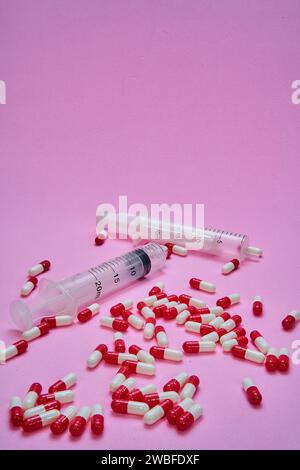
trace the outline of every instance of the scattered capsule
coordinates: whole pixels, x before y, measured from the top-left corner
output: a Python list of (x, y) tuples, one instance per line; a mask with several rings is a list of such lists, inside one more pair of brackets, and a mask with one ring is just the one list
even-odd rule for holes
[(183, 355), (182, 351), (168, 348), (164, 347), (154, 346), (150, 348), (150, 354), (152, 354), (155, 358), (160, 359), (175, 361), (180, 361), (183, 359)]
[(233, 315), (233, 316), (222, 324), (220, 329), (217, 330), (219, 337), (221, 337), (231, 331), (238, 327), (242, 321), (242, 319), (240, 315)]
[(44, 322), (43, 322), (38, 325), (30, 329), (23, 332), (22, 335), (23, 339), (29, 342), (37, 338), (45, 335), (49, 333), (49, 327), (48, 323)]
[(289, 367), (289, 353), (287, 348), (281, 348), (279, 349), (278, 358), (278, 362), (277, 367), (279, 371), (284, 372), (288, 371)]
[(25, 432), (31, 432), (42, 428), (49, 425), (55, 421), (61, 413), (56, 409), (52, 409), (43, 413), (32, 416), (24, 420), (22, 424), (22, 427)]
[(95, 349), (89, 356), (87, 360), (87, 367), (90, 368), (95, 368), (103, 359), (108, 350), (107, 346), (104, 344), (99, 344)]
[(22, 405), (24, 410), (26, 410), (35, 406), (40, 395), (42, 390), (42, 385), (39, 383), (33, 383), (30, 387), (25, 397)]
[(202, 416), (203, 412), (203, 407), (198, 404), (194, 404), (178, 418), (176, 425), (178, 430), (183, 431), (187, 429), (197, 420)]
[(153, 312), (156, 318), (160, 318), (163, 317), (164, 313), (168, 308), (166, 304), (162, 304), (164, 305), (160, 305), (153, 308)]
[(246, 347), (248, 343), (248, 338), (244, 336), (240, 336), (235, 339), (233, 339), (226, 341), (222, 343), (222, 347), (225, 352), (230, 352), (233, 347), (233, 346), (237, 346)]
[(21, 295), (25, 297), (26, 296), (27, 296), (34, 290), (38, 283), (38, 278), (34, 276), (30, 276), (23, 286), (21, 290)]
[(186, 382), (188, 378), (188, 374), (186, 372), (182, 372), (170, 380), (163, 386), (163, 390), (164, 392), (168, 391), (172, 391), (179, 392)]
[(151, 340), (154, 336), (156, 320), (155, 318), (150, 318), (150, 317), (146, 319), (144, 329), (144, 339), (149, 340)]
[(199, 314), (198, 313), (190, 315), (189, 320), (189, 321), (201, 323), (208, 324), (213, 320), (217, 318), (216, 317), (214, 314)]
[(212, 342), (217, 343), (218, 342), (220, 338), (216, 330), (212, 332), (202, 336), (201, 340), (201, 343), (206, 342)]
[(214, 319), (209, 322), (209, 326), (210, 325), (217, 329), (220, 329), (224, 322), (230, 319), (230, 315), (226, 312), (224, 312), (224, 313)]
[(166, 320), (171, 320), (176, 318), (181, 312), (186, 310), (186, 304), (179, 304), (168, 308), (163, 312), (163, 318)]
[(250, 403), (254, 405), (260, 405), (260, 404), (262, 400), (262, 396), (258, 389), (254, 384), (251, 378), (247, 377), (245, 378), (244, 378), (242, 382), (243, 388), (247, 395), (247, 397)]
[(128, 350), (130, 352), (128, 353), (135, 354), (137, 357), (138, 361), (149, 363), (153, 363), (154, 361), (154, 357), (146, 351), (136, 345), (131, 345)]
[(296, 310), (292, 310), (282, 321), (282, 326), (284, 330), (290, 330), (295, 327), (296, 323), (299, 321), (300, 317), (300, 312)]
[(103, 245), (105, 241), (108, 237), (108, 234), (106, 230), (102, 230), (101, 229), (95, 238), (95, 245), (99, 246)]
[(130, 414), (134, 415), (143, 416), (149, 411), (149, 407), (146, 403), (137, 401), (131, 401), (119, 399), (117, 400), (112, 400), (111, 405), (112, 410), (117, 413), (126, 414)]
[(112, 317), (107, 316), (103, 316), (105, 317), (100, 318), (100, 325), (104, 327), (110, 328), (116, 331), (119, 331), (123, 332), (127, 330), (128, 328), (128, 323), (127, 321)]
[(216, 342), (212, 341), (206, 341), (200, 340), (202, 341), (188, 341), (183, 343), (182, 347), (185, 353), (202, 353), (211, 352), (215, 351), (216, 347)]
[(232, 259), (231, 261), (227, 263), (222, 266), (222, 272), (225, 276), (233, 271), (237, 270), (239, 268), (240, 262), (238, 259)]
[(145, 403), (147, 403), (150, 409), (161, 403), (163, 401), (167, 399), (171, 399), (174, 404), (178, 401), (179, 397), (178, 393), (174, 391), (165, 391), (163, 392), (158, 392), (152, 393), (145, 395)]
[(45, 317), (41, 319), (41, 323), (45, 322), (46, 323), (47, 323), (50, 329), (66, 326), (73, 324), (73, 320), (72, 316), (68, 315), (61, 315), (57, 316), (51, 316)]
[(29, 276), (33, 276), (33, 277), (38, 275), (49, 270), (51, 265), (50, 261), (48, 260), (44, 260), (42, 261), (36, 265), (32, 266), (28, 271)]
[(172, 400), (168, 399), (167, 399), (165, 400), (164, 400), (159, 404), (154, 407), (145, 413), (144, 417), (144, 421), (146, 425), (151, 425), (155, 423), (162, 418), (166, 416), (169, 411), (173, 408), (173, 404)]
[(63, 390), (65, 391), (61, 391), (45, 394), (39, 395), (37, 402), (38, 405), (47, 403), (55, 400), (61, 403), (68, 403), (73, 401), (74, 399), (74, 392), (70, 390)]
[(268, 351), (266, 357), (265, 365), (266, 369), (270, 372), (273, 372), (277, 370), (278, 366), (278, 352), (276, 348), (271, 347)]
[[(219, 306), (214, 306), (216, 307), (204, 307), (198, 308), (196, 312), (191, 311), (190, 313), (193, 314), (197, 314), (201, 315), (212, 314), (216, 316), (219, 316), (224, 313), (224, 309), (223, 308)], [(192, 306), (190, 306), (189, 309), (190, 311)]]
[(250, 335), (251, 338), (258, 350), (265, 354), (267, 353), (270, 347), (269, 345), (261, 334), (256, 330), (255, 330), (251, 332)]
[(188, 379), (182, 390), (180, 395), (182, 399), (191, 398), (194, 396), (200, 384), (200, 380), (198, 376), (194, 375), (191, 375)]
[(176, 316), (176, 322), (178, 325), (182, 325), (186, 323), (186, 322), (190, 316), (190, 314), (189, 310), (185, 309)]
[(72, 419), (75, 417), (76, 413), (76, 407), (72, 405), (66, 408), (66, 409), (62, 411), (55, 421), (51, 424), (50, 429), (53, 435), (59, 435), (61, 434), (67, 430)]
[(155, 318), (155, 315), (151, 308), (144, 302), (140, 302), (137, 304), (137, 308), (141, 314), (146, 320), (149, 318)]
[(98, 404), (96, 404), (92, 406), (91, 415), (91, 427), (92, 433), (95, 435), (101, 435), (104, 429), (104, 422), (103, 409), (102, 405)]
[(153, 364), (131, 360), (124, 361), (124, 365), (128, 367), (131, 373), (135, 373), (145, 375), (154, 375), (155, 373), (155, 365)]
[(167, 419), (169, 423), (175, 425), (179, 417), (192, 406), (194, 402), (193, 401), (190, 397), (186, 398), (176, 405), (169, 411), (167, 415)]
[(231, 295), (221, 298), (217, 300), (216, 305), (221, 307), (224, 309), (226, 309), (231, 306), (235, 304), (240, 302), (240, 295), (238, 294), (231, 294)]
[(137, 330), (139, 330), (143, 329), (144, 325), (144, 321), (139, 317), (133, 314), (129, 311), (125, 311), (122, 315), (123, 319), (127, 321), (129, 325), (130, 325)]
[(259, 296), (255, 296), (253, 300), (252, 310), (254, 315), (256, 316), (260, 316), (263, 312), (263, 307), (262, 298)]
[(216, 330), (215, 329), (213, 326), (192, 321), (187, 321), (185, 324), (185, 330), (189, 332), (193, 332), (202, 335), (207, 335), (207, 334), (212, 332)]
[(136, 380), (133, 378), (128, 378), (113, 392), (112, 397), (114, 399), (123, 399), (128, 400), (129, 398), (129, 393), (135, 388), (136, 384)]
[(179, 301), (180, 303), (184, 303), (189, 306), (193, 306), (199, 308), (205, 307), (206, 305), (206, 303), (200, 299), (192, 297), (188, 295), (184, 294), (183, 294), (179, 296)]
[(77, 318), (80, 323), (85, 323), (100, 312), (100, 306), (98, 303), (94, 303), (92, 304), (83, 310), (78, 313)]
[(111, 307), (110, 311), (111, 315), (115, 317), (123, 315), (126, 311), (127, 310), (133, 306), (133, 300), (131, 299), (127, 299)]
[(162, 325), (157, 325), (155, 328), (154, 332), (156, 341), (157, 341), (157, 344), (162, 347), (167, 347), (168, 345), (168, 340), (165, 329), (164, 328)]
[(129, 395), (128, 400), (133, 401), (145, 402), (145, 395), (151, 393), (156, 392), (156, 386), (153, 384), (148, 384), (142, 387), (138, 388), (137, 388), (130, 392)]
[(25, 353), (28, 347), (28, 342), (24, 340), (20, 340), (10, 345), (2, 351), (1, 352), (1, 359), (3, 356), (3, 360), (6, 361), (18, 355)]
[(125, 366), (121, 366), (117, 373), (112, 380), (110, 384), (110, 389), (112, 392), (116, 390), (125, 380), (129, 377), (130, 371), (129, 367)]
[(104, 359), (105, 362), (111, 364), (120, 365), (124, 363), (125, 361), (130, 360), (135, 361), (137, 360), (137, 356), (133, 354), (126, 353), (122, 353), (110, 352), (110, 351), (105, 354)]
[(32, 408), (30, 408), (24, 411), (24, 419), (30, 418), (31, 417), (35, 415), (39, 415), (50, 410), (55, 409), (60, 410), (61, 406), (61, 403), (57, 401), (53, 400), (53, 401), (45, 403), (46, 404), (36, 406)]
[(174, 294), (172, 294), (158, 300), (154, 302), (153, 303), (152, 307), (158, 307), (164, 305), (170, 306), (171, 302), (173, 305), (174, 301), (176, 304), (178, 301), (178, 296)]
[(79, 411), (75, 417), (72, 421), (69, 428), (70, 433), (73, 437), (77, 437), (81, 436), (84, 431), (89, 420), (91, 415), (91, 408), (87, 406), (83, 406)]
[(23, 411), (22, 402), (20, 398), (16, 396), (13, 396), (10, 401), (9, 411), (10, 415), (10, 420), (13, 425), (17, 427), (18, 427), (22, 424), (24, 411), (23, 413)]
[(58, 391), (61, 391), (66, 390), (72, 387), (77, 381), (77, 376), (73, 373), (69, 373), (61, 379), (56, 382), (49, 387), (48, 392), (51, 393)]
[(265, 355), (262, 353), (258, 351), (254, 351), (240, 346), (234, 346), (231, 350), (232, 354), (236, 357), (258, 363), (263, 363), (265, 360)]
[(163, 291), (165, 286), (163, 282), (159, 281), (151, 288), (151, 289), (148, 294), (149, 296), (156, 295), (162, 292)]
[(121, 332), (117, 332), (115, 333), (114, 334), (114, 351), (118, 353), (123, 353), (126, 351), (126, 347), (123, 335)]
[(189, 282), (190, 286), (190, 287), (195, 289), (200, 290), (211, 293), (215, 293), (216, 289), (216, 288), (215, 284), (196, 278), (191, 278)]
[[(171, 253), (180, 256), (187, 256), (188, 251), (187, 248), (184, 247), (179, 245), (173, 244), (172, 248), (171, 246), (170, 249)], [(168, 246), (167, 248), (169, 249)]]
[(246, 332), (244, 328), (239, 327), (225, 334), (220, 337), (220, 343), (223, 344), (223, 342), (227, 341), (231, 339), (234, 339), (240, 336), (245, 336), (246, 334)]
[(167, 295), (165, 292), (161, 292), (155, 295), (152, 295), (144, 298), (142, 302), (139, 302), (137, 305), (137, 307), (140, 311), (139, 304), (144, 303), (149, 307), (153, 305), (153, 303), (163, 298), (167, 297)]

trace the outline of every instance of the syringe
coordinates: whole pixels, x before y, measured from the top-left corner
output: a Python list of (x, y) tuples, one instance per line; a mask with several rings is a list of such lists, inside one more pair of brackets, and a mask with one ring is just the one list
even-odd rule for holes
[(236, 258), (242, 261), (246, 258), (257, 259), (262, 256), (262, 249), (249, 245), (249, 240), (248, 236), (243, 234), (211, 228), (205, 228), (201, 229), (190, 226), (181, 225), (170, 222), (122, 213), (116, 214), (112, 213), (106, 215), (104, 219), (98, 218), (96, 219), (97, 229), (102, 228), (105, 220), (109, 235), (115, 236), (114, 229), (116, 229), (118, 235), (128, 235), (136, 245), (141, 242), (146, 240), (164, 244), (169, 242), (186, 247), (189, 250), (202, 252), (221, 257), (228, 260)]
[(75, 316), (79, 308), (94, 301), (97, 302), (105, 296), (119, 290), (140, 278), (163, 267), (166, 261), (167, 249), (163, 246), (156, 243), (148, 243), (142, 247), (134, 250), (122, 256), (117, 257), (111, 260), (100, 264), (84, 272), (77, 274), (58, 282), (42, 279), (40, 284), (38, 297), (26, 303), (21, 300), (17, 300), (12, 303), (10, 307), (11, 316), (15, 324), (20, 330), (24, 331), (32, 327), (33, 323), (42, 317), (50, 315), (60, 315), (64, 314), (68, 315)]

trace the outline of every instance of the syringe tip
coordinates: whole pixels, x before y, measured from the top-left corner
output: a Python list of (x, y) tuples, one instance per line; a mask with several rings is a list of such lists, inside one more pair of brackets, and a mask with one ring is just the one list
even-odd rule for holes
[(254, 257), (262, 257), (263, 253), (263, 250), (261, 248), (250, 246), (248, 246), (246, 250), (246, 254), (249, 256)]

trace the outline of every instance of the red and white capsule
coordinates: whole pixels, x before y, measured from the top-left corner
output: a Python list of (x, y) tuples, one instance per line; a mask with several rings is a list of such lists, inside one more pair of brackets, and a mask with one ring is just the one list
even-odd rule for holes
[(42, 390), (42, 385), (39, 383), (33, 383), (29, 388), (29, 389), (23, 401), (23, 409), (26, 410), (30, 408), (34, 407), (37, 402)]
[(265, 355), (259, 351), (250, 350), (240, 346), (234, 346), (231, 350), (232, 354), (236, 357), (253, 362), (258, 363), (264, 363), (265, 359)]
[(29, 276), (36, 276), (40, 274), (49, 270), (51, 265), (50, 261), (48, 260), (44, 260), (28, 269), (28, 272)]
[(224, 313), (214, 319), (209, 322), (209, 326), (210, 325), (217, 329), (220, 329), (224, 322), (230, 319), (230, 315), (226, 312), (224, 312)]
[(51, 424), (50, 429), (53, 435), (59, 435), (61, 434), (67, 430), (72, 419), (75, 417), (76, 413), (76, 408), (75, 406), (71, 405), (62, 411), (55, 421)]
[(156, 359), (160, 359), (173, 361), (177, 362), (182, 360), (183, 359), (183, 355), (182, 351), (174, 349), (163, 347), (158, 346), (154, 346), (150, 348), (150, 354), (153, 355)]
[(232, 294), (228, 296), (226, 296), (217, 300), (216, 305), (221, 307), (224, 309), (226, 309), (235, 304), (239, 303), (240, 301), (240, 295), (238, 294)]
[(133, 300), (131, 299), (127, 299), (111, 307), (110, 311), (111, 315), (115, 317), (123, 315), (126, 311), (126, 310), (130, 309), (133, 305)]
[(100, 305), (97, 303), (93, 303), (78, 313), (77, 318), (80, 323), (85, 323), (100, 312)]
[(191, 375), (188, 379), (182, 390), (180, 395), (182, 399), (191, 398), (195, 395), (196, 392), (199, 387), (200, 383), (200, 381), (199, 377), (195, 375)]
[(34, 290), (38, 283), (38, 278), (34, 276), (30, 276), (23, 286), (21, 290), (21, 294), (23, 297), (27, 296)]
[(91, 415), (91, 430), (94, 435), (101, 435), (104, 429), (104, 423), (103, 406), (99, 404), (96, 404), (92, 406)]
[(206, 304), (203, 300), (196, 298), (190, 296), (185, 294), (183, 294), (179, 296), (179, 301), (180, 303), (184, 303), (189, 306), (193, 306), (197, 308), (201, 308), (206, 306)]
[(32, 408), (30, 408), (24, 411), (24, 419), (26, 419), (36, 415), (39, 415), (48, 411), (54, 409), (60, 410), (61, 406), (61, 403), (57, 401), (53, 400), (42, 405), (39, 405)]
[(217, 343), (219, 340), (220, 339), (218, 334), (217, 331), (214, 331), (212, 332), (202, 336), (201, 340), (200, 341), (201, 343), (206, 342), (211, 342)]
[(112, 400), (111, 405), (112, 410), (117, 413), (126, 414), (130, 414), (134, 415), (143, 416), (149, 411), (149, 407), (146, 403), (137, 401), (131, 401), (120, 399), (116, 400)]
[(124, 361), (124, 365), (129, 368), (130, 372), (133, 373), (144, 375), (154, 375), (155, 373), (155, 365), (153, 364), (131, 360)]
[(61, 403), (68, 403), (73, 401), (74, 399), (74, 392), (70, 390), (66, 390), (64, 391), (60, 391), (46, 394), (42, 394), (38, 396), (37, 402), (40, 406), (40, 404), (45, 404), (47, 403), (55, 400)]
[(226, 320), (221, 326), (221, 328), (217, 330), (217, 332), (219, 335), (219, 337), (223, 337), (222, 336), (238, 327), (242, 321), (242, 319), (240, 315), (233, 315), (230, 319)]
[(254, 384), (251, 378), (247, 377), (243, 379), (242, 384), (244, 390), (250, 403), (254, 405), (260, 405), (260, 404), (262, 400), (262, 396), (258, 389)]
[(123, 353), (126, 351), (126, 347), (123, 334), (121, 332), (117, 332), (115, 333), (114, 334), (114, 351), (116, 352)]
[(136, 384), (136, 380), (133, 378), (129, 377), (113, 392), (112, 397), (114, 399), (129, 399), (129, 395), (131, 391), (135, 388)]
[(206, 335), (216, 330), (215, 329), (213, 326), (192, 321), (187, 321), (185, 324), (185, 329), (186, 331), (196, 333), (202, 335)]
[(37, 338), (45, 335), (49, 333), (49, 327), (48, 323), (44, 322), (43, 322), (38, 325), (33, 327), (30, 329), (23, 332), (22, 335), (23, 339), (29, 342)]
[(176, 317), (176, 322), (178, 325), (182, 325), (186, 323), (190, 316), (190, 314), (189, 310), (185, 309), (183, 311), (179, 313)]
[(245, 328), (239, 327), (225, 334), (220, 337), (220, 343), (223, 344), (223, 342), (233, 339), (235, 339), (240, 336), (245, 336), (246, 334)]
[(222, 272), (225, 276), (226, 275), (238, 269), (240, 264), (240, 261), (237, 259), (233, 259), (227, 263), (225, 263), (222, 267)]
[(266, 358), (265, 365), (266, 369), (270, 372), (274, 372), (277, 370), (278, 366), (278, 351), (276, 348), (270, 347), (267, 353)]
[(4, 362), (14, 357), (22, 354), (25, 353), (28, 347), (28, 342), (24, 340), (20, 340), (10, 345), (2, 351), (0, 351), (0, 356), (1, 360), (0, 362)]
[(178, 430), (182, 431), (186, 430), (196, 421), (201, 417), (203, 413), (203, 409), (201, 405), (195, 403), (178, 418), (176, 425)]
[(24, 413), (21, 399), (17, 396), (13, 396), (10, 401), (9, 411), (10, 415), (10, 420), (13, 425), (17, 427), (19, 427), (22, 423), (23, 419), (23, 415)]
[(50, 316), (42, 318), (41, 321), (47, 323), (50, 329), (53, 329), (59, 327), (68, 326), (72, 324), (73, 324), (73, 320), (72, 316), (68, 315), (61, 315), (57, 316)]
[(216, 342), (212, 341), (206, 341), (200, 340), (202, 341), (188, 341), (183, 343), (182, 347), (185, 353), (201, 353), (214, 352), (216, 349)]
[(150, 307), (154, 304), (153, 303), (159, 300), (167, 297), (167, 294), (164, 292), (160, 292), (160, 293), (143, 298), (142, 302), (139, 302), (137, 305), (137, 307), (140, 311), (139, 304), (140, 303), (144, 303), (148, 306)]
[(137, 388), (130, 392), (129, 395), (128, 400), (132, 401), (136, 401), (145, 402), (145, 395), (147, 394), (156, 392), (156, 386), (153, 384), (148, 384), (144, 386), (143, 387)]
[(163, 387), (163, 391), (174, 391), (178, 393), (182, 387), (183, 387), (186, 382), (188, 378), (188, 374), (185, 372), (181, 372), (175, 377), (168, 381)]
[(103, 359), (108, 351), (108, 349), (106, 345), (104, 344), (99, 344), (95, 349), (89, 356), (87, 360), (87, 367), (90, 368), (95, 368)]
[(248, 338), (244, 336), (240, 336), (235, 339), (233, 339), (223, 342), (222, 345), (223, 351), (228, 352), (230, 352), (233, 347), (233, 346), (237, 346), (246, 347), (248, 343)]
[(128, 350), (130, 352), (128, 353), (134, 354), (136, 355), (138, 360), (142, 362), (151, 363), (155, 362), (154, 361), (154, 357), (146, 351), (136, 345), (131, 345)]
[(157, 325), (155, 328), (154, 332), (156, 341), (157, 341), (157, 344), (162, 347), (167, 347), (168, 345), (168, 340), (165, 329), (164, 328), (162, 325)]
[(105, 317), (100, 318), (100, 325), (114, 330), (117, 331), (125, 332), (128, 328), (128, 323), (127, 321), (112, 317), (107, 316), (103, 316)]
[(211, 293), (215, 293), (216, 289), (216, 288), (215, 284), (196, 278), (191, 278), (189, 282), (190, 286), (190, 287), (195, 289), (200, 290)]
[(112, 380), (110, 384), (110, 389), (112, 392), (116, 390), (129, 376), (130, 375), (130, 371), (129, 367), (123, 366), (121, 366), (117, 373)]
[(149, 340), (151, 340), (154, 336), (156, 321), (156, 319), (154, 318), (147, 318), (145, 322), (144, 331), (144, 339)]
[(137, 308), (141, 314), (146, 320), (149, 318), (155, 318), (155, 315), (152, 309), (144, 302), (140, 302), (137, 304)]
[(262, 298), (259, 296), (255, 296), (253, 300), (252, 310), (254, 315), (257, 316), (258, 316), (262, 315), (263, 311), (263, 307)]
[(277, 367), (279, 371), (283, 372), (287, 372), (289, 368), (289, 353), (287, 348), (281, 348), (279, 349), (278, 358), (278, 362)]
[(189, 317), (188, 321), (195, 322), (199, 323), (208, 324), (213, 320), (217, 318), (216, 317), (214, 314), (201, 314), (195, 313), (197, 314), (193, 314)]
[(129, 311), (125, 311), (122, 315), (123, 319), (125, 319), (128, 323), (130, 325), (137, 330), (139, 330), (143, 329), (144, 325), (144, 323), (143, 319), (142, 319), (136, 315), (132, 314), (133, 313)]
[(124, 362), (128, 360), (135, 361), (137, 360), (137, 356), (133, 354), (126, 353), (122, 353), (110, 352), (110, 351), (105, 354), (104, 359), (105, 362), (110, 364), (119, 365), (123, 364)]
[(42, 428), (49, 425), (55, 421), (61, 413), (56, 409), (52, 409), (43, 413), (32, 416), (24, 420), (22, 424), (22, 427), (25, 432), (31, 432)]
[(283, 329), (288, 330), (289, 330), (293, 329), (300, 318), (300, 312), (297, 310), (292, 310), (282, 321), (282, 325)]
[(167, 415), (167, 419), (169, 423), (175, 425), (178, 419), (185, 411), (189, 410), (194, 403), (194, 401), (190, 398), (186, 398), (176, 405), (169, 411)]
[(158, 281), (150, 290), (148, 294), (148, 296), (156, 295), (162, 292), (164, 292), (163, 291), (165, 287), (164, 283), (160, 281)]
[(159, 404), (163, 401), (167, 399), (171, 399), (174, 404), (178, 401), (179, 397), (178, 393), (174, 391), (165, 391), (163, 392), (158, 392), (152, 393), (145, 395), (145, 403), (147, 403), (150, 409)]
[(91, 414), (91, 408), (87, 406), (83, 406), (79, 411), (71, 423), (69, 429), (70, 434), (74, 437), (78, 437), (82, 435), (90, 418)]
[(192, 315), (195, 314), (204, 315), (208, 314), (212, 314), (216, 316), (216, 317), (219, 316), (224, 313), (224, 309), (223, 308), (219, 306), (214, 306), (216, 307), (204, 307), (198, 308), (194, 313), (193, 311), (193, 307), (189, 307), (190, 312)]
[(103, 245), (105, 241), (108, 237), (108, 232), (106, 230), (102, 230), (98, 232), (97, 237), (96, 235), (94, 242), (95, 240), (95, 245), (99, 246)]
[(51, 393), (58, 391), (61, 391), (66, 390), (70, 388), (77, 383), (77, 376), (73, 373), (69, 373), (61, 379), (60, 379), (49, 387), (48, 392)]
[(165, 399), (159, 404), (155, 406), (147, 412), (144, 416), (144, 420), (145, 424), (150, 425), (154, 424), (155, 423), (162, 418), (166, 416), (169, 411), (173, 408), (173, 404), (172, 400), (168, 399)]
[(259, 331), (255, 330), (254, 330), (250, 333), (250, 337), (257, 348), (260, 351), (264, 354), (266, 354), (268, 351), (270, 347), (269, 345)]

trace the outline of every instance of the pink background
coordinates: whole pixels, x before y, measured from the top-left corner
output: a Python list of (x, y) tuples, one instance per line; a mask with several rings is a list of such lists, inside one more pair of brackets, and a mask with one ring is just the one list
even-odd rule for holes
[[(125, 295), (140, 300), (157, 279), (164, 279), (168, 293), (192, 292), (186, 287), (189, 277), (198, 276), (217, 283), (217, 296), (200, 295), (211, 304), (225, 293), (241, 292), (242, 302), (230, 311), (242, 314), (248, 332), (255, 328), (261, 330), (272, 345), (291, 348), (293, 340), (300, 338), (300, 325), (291, 333), (282, 332), (280, 321), (289, 310), (299, 307), (299, 256), (296, 243), (299, 233), (299, 163), (300, 107), (291, 103), (291, 82), (300, 78), (299, 29), (299, 1), (172, 1), (0, 0), (0, 78), (7, 83), (7, 104), (0, 106), (1, 132), (1, 267), (2, 293), (0, 300), (2, 316), (0, 336), (8, 344), (19, 337), (9, 320), (9, 302), (17, 297), (29, 266), (45, 258), (51, 259), (53, 266), (48, 277), (57, 280), (129, 250), (129, 242), (108, 241), (102, 248), (93, 246), (96, 206), (101, 202), (117, 203), (118, 194), (128, 195), (129, 203), (205, 203), (205, 224), (249, 234), (253, 245), (264, 247), (264, 258), (260, 263), (246, 262), (240, 270), (225, 278), (220, 274), (221, 260), (195, 255), (170, 260), (163, 274), (145, 280), (126, 292), (103, 303), (102, 312)], [(164, 421), (147, 430), (140, 418), (112, 415), (107, 387), (116, 368), (103, 365), (93, 371), (85, 370), (85, 360), (93, 348), (101, 341), (111, 345), (112, 333), (98, 327), (99, 318), (88, 323), (54, 331), (42, 339), (32, 342), (27, 353), (0, 367), (0, 447), (4, 449), (194, 449), (299, 448), (299, 366), (293, 366), (288, 374), (269, 375), (263, 367), (237, 360), (218, 351), (213, 355), (185, 357), (182, 365), (159, 362), (155, 382), (159, 387), (181, 370), (200, 374), (202, 387), (196, 398), (204, 407), (204, 418), (186, 434), (179, 434)], [(77, 372), (76, 405), (100, 402), (105, 406), (106, 431), (101, 438), (93, 438), (88, 430), (80, 440), (72, 440), (67, 434), (55, 439), (46, 429), (33, 435), (25, 435), (9, 426), (6, 405), (13, 394), (23, 395), (32, 381), (41, 381), (46, 387), (69, 371)], [(261, 409), (252, 409), (241, 390), (241, 379), (249, 374), (261, 389), (264, 399)], [(172, 347), (179, 347), (188, 334), (173, 324), (166, 325)], [(259, 320), (251, 314), (251, 299), (257, 293), (265, 299), (265, 314)], [(125, 342), (143, 344), (141, 334), (129, 331)], [(146, 378), (138, 377), (139, 386), (151, 381)]]

